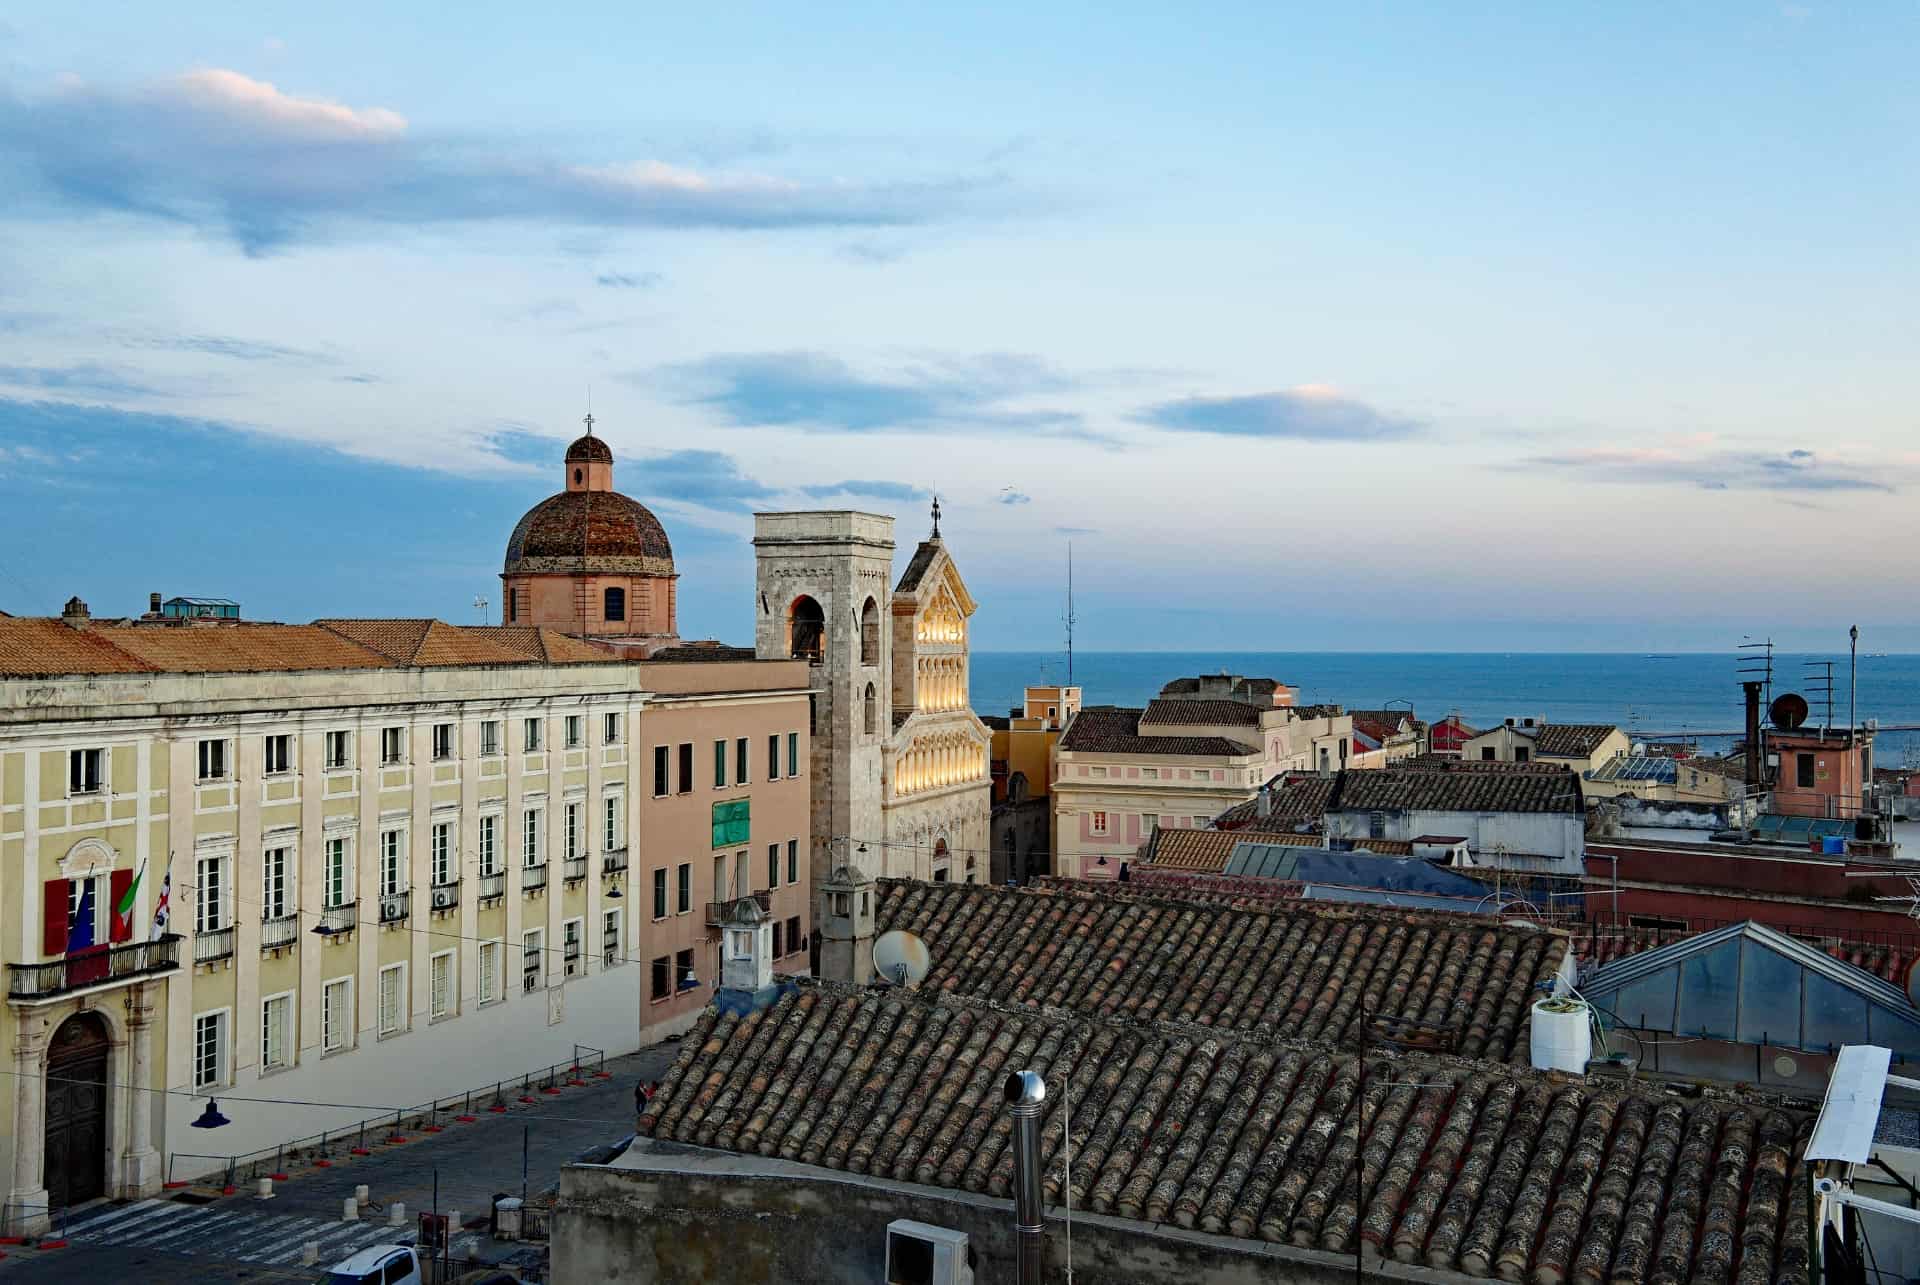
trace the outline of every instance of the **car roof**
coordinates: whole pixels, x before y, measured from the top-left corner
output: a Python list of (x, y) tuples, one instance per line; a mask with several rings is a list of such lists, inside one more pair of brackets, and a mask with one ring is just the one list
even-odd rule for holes
[(396, 1243), (372, 1245), (335, 1264), (328, 1271), (350, 1273), (356, 1272), (363, 1273), (384, 1264), (395, 1251), (412, 1247)]

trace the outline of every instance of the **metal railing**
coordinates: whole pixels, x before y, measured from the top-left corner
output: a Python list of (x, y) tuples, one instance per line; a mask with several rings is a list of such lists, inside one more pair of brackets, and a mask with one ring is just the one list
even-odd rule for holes
[(734, 907), (742, 901), (753, 900), (763, 912), (771, 913), (771, 893), (767, 891), (757, 891), (745, 897), (706, 903), (706, 924), (710, 927), (718, 927), (725, 924)]
[(505, 893), (506, 877), (504, 873), (479, 875), (477, 891), (479, 899), (483, 901), (503, 897)]
[(235, 928), (227, 928), (196, 933), (193, 940), (193, 958), (195, 964), (208, 963), (231, 957), (235, 949)]
[(330, 935), (349, 931), (358, 926), (357, 901), (349, 901), (337, 905), (325, 906), (321, 910), (317, 929), (320, 933)]
[(456, 878), (445, 882), (435, 883), (430, 887), (429, 900), (431, 908), (435, 911), (450, 910), (458, 906), (460, 894), (460, 880)]
[(262, 950), (271, 950), (297, 945), (299, 933), (299, 919), (297, 913), (275, 917), (263, 917), (260, 942)]
[(584, 857), (573, 857), (564, 859), (563, 868), (563, 878), (568, 882), (575, 882), (586, 879), (588, 871), (588, 860)]
[(604, 851), (602, 859), (602, 875), (620, 873), (626, 871), (629, 865), (628, 854), (626, 848)]
[(379, 920), (383, 925), (405, 921), (410, 915), (410, 890), (381, 894), (379, 898)]
[(543, 863), (538, 865), (523, 867), (521, 877), (521, 887), (523, 891), (531, 891), (545, 888), (548, 880), (547, 866)]
[(9, 964), (9, 999), (25, 1000), (44, 998), (91, 986), (132, 980), (177, 969), (180, 962), (180, 936), (170, 933), (157, 941), (114, 946), (46, 963), (34, 964)]

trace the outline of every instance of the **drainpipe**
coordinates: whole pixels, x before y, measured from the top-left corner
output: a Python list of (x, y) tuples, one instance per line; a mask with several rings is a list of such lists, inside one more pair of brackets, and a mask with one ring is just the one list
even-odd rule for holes
[(1045, 1247), (1045, 1233), (1042, 1204), (1040, 1133), (1046, 1086), (1042, 1077), (1032, 1070), (1011, 1073), (1003, 1084), (1003, 1095), (1010, 1108), (1013, 1130), (1013, 1179), (1017, 1242), (1017, 1285), (1040, 1285)]

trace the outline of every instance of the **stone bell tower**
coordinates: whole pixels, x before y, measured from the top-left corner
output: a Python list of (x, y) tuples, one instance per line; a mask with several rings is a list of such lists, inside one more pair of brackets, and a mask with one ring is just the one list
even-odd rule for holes
[(816, 889), (845, 864), (870, 876), (882, 871), (882, 747), (891, 730), (891, 654), (890, 589), (894, 542), (892, 517), (852, 511), (808, 511), (755, 514), (756, 596), (755, 650), (760, 659), (803, 658), (810, 662), (811, 878)]

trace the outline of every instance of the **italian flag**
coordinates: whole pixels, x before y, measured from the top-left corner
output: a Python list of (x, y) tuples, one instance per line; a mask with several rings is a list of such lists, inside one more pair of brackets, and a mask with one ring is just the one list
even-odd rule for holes
[(131, 919), (135, 907), (137, 893), (144, 875), (145, 865), (144, 860), (115, 908), (114, 924), (111, 936), (113, 940), (125, 940), (131, 937), (132, 926)]

